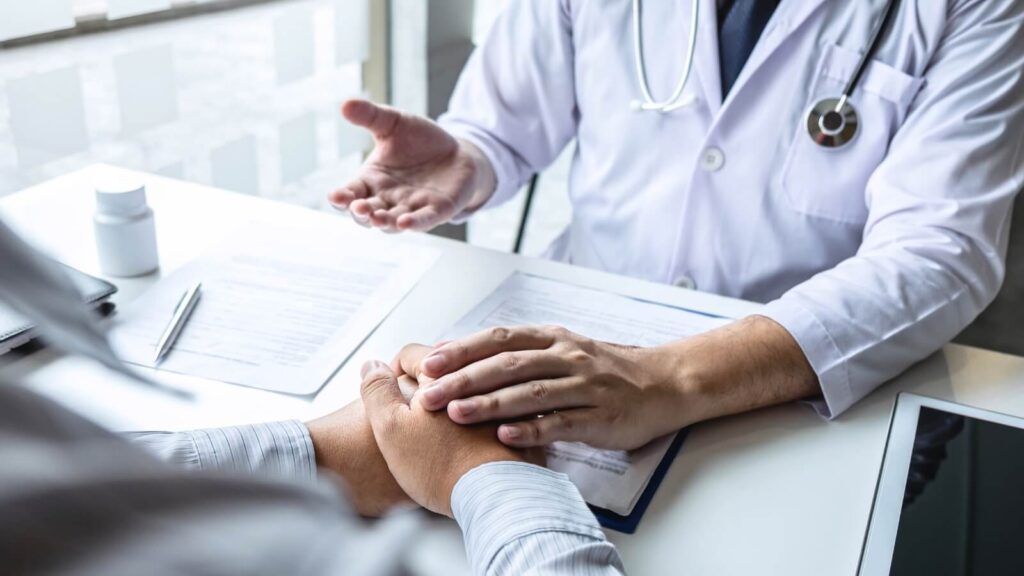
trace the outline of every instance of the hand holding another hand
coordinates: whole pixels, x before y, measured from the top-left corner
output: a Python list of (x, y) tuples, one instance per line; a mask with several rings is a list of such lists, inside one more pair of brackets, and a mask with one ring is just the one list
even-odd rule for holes
[(629, 347), (591, 340), (559, 327), (535, 327), (493, 328), (439, 347), (420, 362), (421, 379), (437, 378), (419, 391), (423, 406), (430, 410), (446, 409), (451, 420), (465, 425), (499, 421), (498, 438), (507, 445), (519, 447), (544, 446), (556, 441), (579, 441), (607, 449), (634, 449), (687, 424), (687, 402), (670, 378), (671, 368), (657, 349)]
[(365, 414), (362, 402), (356, 400), (341, 409), (306, 424), (313, 444), (318, 467), (331, 470), (342, 477), (350, 501), (360, 515), (368, 517), (380, 516), (396, 506), (411, 505), (412, 501), (393, 478), (374, 438), (370, 423)]
[[(377, 444), (398, 484), (416, 502), (436, 513), (451, 516), (451, 495), (457, 481), (469, 471), (483, 464), (506, 461), (538, 463), (542, 461), (542, 453), (519, 450), (505, 446), (496, 439), (496, 425), (462, 426), (451, 421), (445, 414), (430, 412), (421, 405), (418, 394), (408, 402), (400, 391), (398, 377), (391, 368), (381, 362), (370, 362), (364, 366), (361, 393)], [(416, 349), (406, 348), (407, 356)]]

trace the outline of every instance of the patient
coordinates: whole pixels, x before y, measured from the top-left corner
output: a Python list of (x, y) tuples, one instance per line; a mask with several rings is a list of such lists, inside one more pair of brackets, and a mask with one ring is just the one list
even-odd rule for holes
[[(563, 476), (531, 463), (535, 455), (500, 444), (493, 426), (464, 427), (422, 407), (418, 395), (403, 395), (399, 377), (413, 393), (418, 365), (427, 348), (407, 347), (391, 366), (371, 361), (362, 368), (361, 400), (306, 425), (294, 421), (177, 433), (138, 433), (130, 435), (136, 446), (15, 383), (0, 383), (0, 554), (5, 574), (405, 574), (404, 555), (418, 516), (408, 513), (392, 514), (372, 527), (350, 511), (350, 504), (361, 515), (377, 516), (397, 507), (417, 505), (454, 518), (463, 529), (470, 564), (475, 574), (621, 574), (621, 562), (573, 485)], [(87, 314), (71, 297), (41, 304), (37, 294), (59, 291), (51, 263), (34, 254), (0, 222), (0, 301), (35, 321), (53, 346), (102, 359), (105, 345)], [(339, 496), (339, 483), (349, 500)]]

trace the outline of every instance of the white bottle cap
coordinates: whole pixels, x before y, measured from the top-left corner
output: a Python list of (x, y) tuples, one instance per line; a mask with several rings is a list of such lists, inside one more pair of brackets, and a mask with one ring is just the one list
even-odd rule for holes
[(106, 178), (96, 188), (96, 194), (97, 212), (114, 215), (129, 215), (137, 213), (145, 209), (147, 205), (145, 185), (133, 179), (123, 178)]

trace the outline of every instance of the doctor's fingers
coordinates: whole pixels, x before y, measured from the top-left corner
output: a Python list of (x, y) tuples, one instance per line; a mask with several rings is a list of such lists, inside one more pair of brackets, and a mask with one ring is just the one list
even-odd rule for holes
[(398, 219), (405, 214), (409, 213), (411, 210), (408, 206), (402, 205), (396, 205), (385, 211), (379, 211), (375, 215), (375, 217), (386, 220), (388, 229), (392, 231), (399, 231), (397, 224)]
[(541, 379), (562, 377), (570, 373), (570, 367), (565, 359), (547, 351), (526, 350), (528, 351), (504, 352), (469, 365), (455, 372), (445, 375), (421, 391), (422, 405), (428, 410), (438, 410), (444, 408), (451, 401), (489, 393), (508, 386)]
[(546, 327), (528, 326), (519, 327), (494, 327), (473, 334), (464, 338), (446, 343), (423, 360), (422, 370), (424, 374), (434, 377), (441, 377), (473, 363), (496, 355), (503, 352), (526, 350), (542, 350), (550, 347), (555, 341), (555, 336)]
[(442, 215), (434, 206), (427, 206), (400, 216), (396, 219), (396, 229), (404, 231), (408, 230), (415, 231), (427, 231), (447, 222), (452, 218)]
[(500, 389), (485, 395), (477, 396), (450, 402), (447, 411), (452, 420), (461, 424), (473, 424), (492, 421), (517, 419), (549, 413), (554, 411), (595, 406), (593, 389), (582, 376), (567, 377), (526, 382)]
[(416, 194), (406, 205), (413, 209), (408, 213), (400, 216), (395, 222), (399, 230), (409, 230), (426, 231), (451, 220), (456, 214), (457, 207), (454, 201), (442, 192), (422, 191)]
[(556, 412), (540, 417), (514, 423), (502, 424), (498, 429), (498, 438), (504, 445), (519, 448), (546, 446), (558, 441), (577, 442), (586, 442), (590, 444), (601, 445), (607, 444), (606, 437), (609, 433), (608, 418), (603, 415), (603, 410), (596, 408), (580, 408)]
[(357, 179), (348, 183), (344, 186), (328, 194), (328, 200), (335, 206), (341, 208), (348, 208), (353, 201), (366, 198), (372, 193), (368, 185), (363, 179)]
[(366, 219), (370, 218), (373, 213), (378, 210), (388, 208), (387, 204), (379, 198), (372, 196), (367, 198), (354, 200), (350, 205), (350, 212)]

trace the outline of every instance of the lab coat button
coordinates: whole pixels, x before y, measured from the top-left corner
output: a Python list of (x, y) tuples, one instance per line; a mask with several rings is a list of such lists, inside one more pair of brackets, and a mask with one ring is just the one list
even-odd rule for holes
[(701, 167), (708, 172), (716, 172), (722, 169), (725, 163), (725, 154), (721, 149), (714, 147), (706, 149), (701, 159)]

